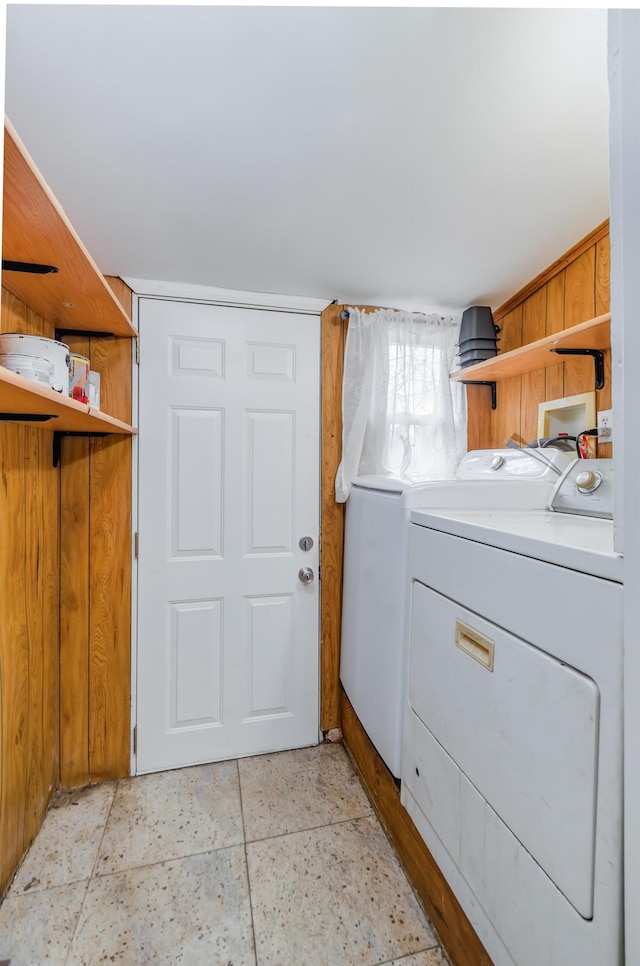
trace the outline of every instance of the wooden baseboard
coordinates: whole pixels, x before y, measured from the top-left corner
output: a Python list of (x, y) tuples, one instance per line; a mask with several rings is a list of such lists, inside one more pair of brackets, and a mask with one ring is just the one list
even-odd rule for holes
[(492, 966), (492, 962), (405, 808), (401, 805), (400, 794), (393, 777), (371, 743), (342, 687), (340, 693), (342, 730), (346, 744), (390, 838), (406, 871), (454, 966)]

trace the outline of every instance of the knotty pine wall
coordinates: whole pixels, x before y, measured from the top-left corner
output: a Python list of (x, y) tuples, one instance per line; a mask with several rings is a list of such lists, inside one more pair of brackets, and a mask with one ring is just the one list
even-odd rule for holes
[[(501, 326), (499, 351), (507, 351), (609, 311), (609, 280), (610, 270), (608, 222), (605, 222), (494, 312), (494, 321)], [(594, 364), (591, 358), (574, 357), (567, 362), (500, 381), (497, 385), (497, 409), (491, 412), (489, 390), (483, 387), (468, 387), (468, 449), (500, 447), (514, 434), (529, 442), (537, 437), (538, 404), (543, 401), (594, 390)], [(596, 410), (611, 408), (611, 352), (607, 349), (604, 354), (605, 368), (605, 387), (596, 394)], [(597, 456), (611, 457), (612, 444), (597, 444)]]
[[(0, 421), (0, 695), (0, 897), (41, 824), (51, 796), (56, 789), (129, 773), (131, 473), (131, 438), (114, 436), (96, 440), (64, 439), (61, 469), (52, 467), (52, 430)], [(94, 368), (102, 373), (102, 407), (117, 417), (131, 421), (131, 341), (127, 339), (93, 339), (87, 348)], [(19, 331), (53, 337), (53, 327), (3, 288), (0, 331)], [(132, 294), (119, 279), (109, 280), (117, 296), (130, 312)]]

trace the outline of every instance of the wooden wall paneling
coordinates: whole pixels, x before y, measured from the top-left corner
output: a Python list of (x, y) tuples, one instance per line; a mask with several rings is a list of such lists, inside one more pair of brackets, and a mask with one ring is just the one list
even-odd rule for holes
[[(59, 636), (57, 599), (52, 600), (51, 576), (58, 572), (58, 513), (57, 488), (50, 478), (52, 440), (50, 432), (36, 427), (25, 427), (25, 547), (26, 625), (29, 650), (29, 732), (27, 786), (27, 806), (25, 818), (25, 846), (31, 841), (40, 827), (52, 792), (58, 784), (58, 695), (57, 689)], [(47, 336), (52, 334), (51, 327), (28, 308), (25, 317), (25, 332)]]
[(40, 438), (42, 430), (25, 427), (25, 451), (24, 455), (25, 477), (25, 557), (24, 561), (26, 594), (25, 599), (25, 623), (28, 651), (28, 731), (25, 822), (24, 840), (26, 845), (31, 842), (40, 826), (48, 800), (45, 784), (43, 720), (44, 690), (43, 683), (45, 639), (43, 604), (44, 589), (43, 572), (45, 561), (41, 557), (41, 537), (46, 521), (46, 497), (42, 491), (42, 481), (39, 475), (40, 463)]
[(493, 314), (496, 321), (526, 300), (529, 296), (560, 274), (583, 254), (604, 239), (608, 239), (609, 233), (609, 220), (607, 219), (589, 233), (543, 271), (498, 308)]
[(598, 315), (606, 313), (610, 311), (610, 240), (608, 234), (595, 245), (595, 314)]
[[(546, 381), (544, 368), (523, 374), (521, 390), (521, 425), (520, 432), (525, 441), (529, 442), (538, 437), (538, 403), (545, 401)], [(546, 290), (542, 288), (528, 297), (523, 304), (522, 327), (522, 345), (544, 338), (546, 334), (546, 317), (547, 309)]]
[[(91, 520), (90, 525), (90, 699), (89, 744), (90, 775), (93, 781), (127, 776), (130, 772), (131, 696), (131, 531), (132, 442), (129, 437), (107, 437), (91, 440), (90, 479)], [(101, 408), (118, 418), (130, 423), (132, 410), (132, 341), (126, 338), (102, 339), (92, 338), (91, 343), (91, 368), (101, 374)], [(132, 308), (132, 292), (120, 278), (106, 278), (129, 316)]]
[[(522, 376), (515, 376), (499, 381), (497, 385), (497, 409), (491, 412), (491, 434), (489, 446), (502, 448), (512, 435), (521, 436), (521, 398)], [(522, 346), (522, 306), (519, 306), (501, 318), (500, 324), (501, 328), (499, 348), (500, 352), (509, 351)], [(485, 388), (485, 407), (490, 407), (488, 389)]]
[[(89, 499), (89, 440), (85, 438), (63, 438), (61, 464), (60, 601), (60, 779), (63, 787), (71, 787), (88, 783), (90, 777), (89, 764), (89, 613), (90, 512)], [(65, 340), (73, 353), (89, 356), (89, 338), (65, 335)]]
[(344, 524), (344, 505), (335, 502), (335, 477), (341, 458), (342, 436), (342, 382), (346, 323), (340, 319), (340, 312), (345, 306), (332, 305), (323, 311), (321, 321), (321, 429), (322, 447), (321, 470), (321, 536), (320, 555), (321, 577), (320, 593), (321, 655), (321, 704), (320, 727), (325, 731), (340, 726), (339, 678)]
[(49, 799), (60, 783), (60, 691), (59, 686), (60, 622), (60, 471), (52, 464), (52, 441), (50, 431), (41, 430), (41, 438), (39, 476), (43, 494), (47, 494), (44, 527), (42, 534), (41, 553), (45, 563), (43, 575), (43, 624), (47, 645), (44, 652), (43, 673), (43, 696), (42, 717), (44, 733), (44, 760), (47, 794)]
[[(494, 318), (503, 328), (502, 350), (515, 347), (513, 343), (513, 313), (527, 305), (536, 293), (546, 293), (546, 336), (609, 312), (609, 247), (608, 222), (604, 222), (494, 312)], [(548, 400), (594, 390), (594, 364), (591, 358), (574, 357), (544, 369), (544, 398)], [(523, 376), (521, 398), (521, 433), (528, 438), (533, 423), (542, 371)], [(498, 411), (491, 416), (491, 432), (483, 438), (483, 446), (500, 445), (507, 418), (503, 405), (505, 381), (498, 384)], [(605, 387), (597, 393), (597, 410), (611, 408), (611, 358), (609, 349), (604, 350)], [(484, 410), (481, 398), (468, 392), (470, 428), (478, 424), (480, 407)], [(597, 455), (610, 456), (612, 448), (610, 444), (598, 444)], [(529, 341), (528, 321), (523, 319), (523, 344)], [(512, 397), (507, 399), (508, 407), (516, 404), (515, 390), (508, 390)], [(536, 387), (531, 396), (531, 384)]]
[[(90, 770), (92, 781), (127, 776), (130, 770), (131, 642), (131, 522), (132, 442), (130, 438), (105, 437), (92, 440), (90, 470), (91, 513), (90, 610), (90, 725), (89, 730)], [(127, 339), (91, 340), (91, 367), (101, 373), (101, 406), (113, 415), (127, 421), (131, 420), (131, 386), (132, 342)]]
[(466, 389), (467, 397), (467, 450), (488, 448), (491, 444), (491, 414), (489, 390), (485, 387), (468, 385)]
[(0, 582), (3, 592), (0, 626), (0, 673), (3, 739), (0, 782), (0, 896), (8, 883), (24, 851), (27, 796), (29, 685), (29, 643), (26, 630), (25, 537), (26, 532), (25, 473), (24, 461), (25, 427), (8, 423), (0, 426), (0, 531), (3, 536), (0, 554)]
[[(610, 312), (610, 241), (608, 235), (596, 243), (595, 250), (595, 308), (596, 314)], [(597, 390), (596, 403), (597, 411), (610, 409), (612, 405), (612, 377), (611, 350), (604, 351), (605, 383), (603, 390)], [(611, 458), (613, 454), (613, 447), (611, 443), (597, 443), (597, 455), (602, 458)]]
[[(108, 437), (91, 441), (90, 479), (91, 501), (90, 534), (90, 617), (89, 638), (90, 644), (89, 667), (90, 708), (89, 725), (89, 771), (92, 781), (127, 776), (130, 770), (131, 637), (131, 441), (127, 438)], [(123, 464), (128, 464), (128, 472), (124, 472)]]
[[(62, 525), (61, 658), (62, 784), (71, 786), (128, 775), (130, 770), (131, 637), (131, 496), (132, 446), (130, 438), (110, 436), (103, 438), (64, 439), (62, 465)], [(132, 340), (125, 338), (89, 339), (69, 336), (66, 340), (72, 350), (91, 358), (91, 368), (101, 374), (101, 408), (115, 417), (131, 421), (131, 393)], [(131, 292), (121, 279), (106, 279), (127, 313), (131, 313)]]
[[(550, 280), (544, 287), (547, 303), (546, 326), (545, 336), (551, 335), (564, 329), (565, 283), (565, 275), (563, 271)], [(546, 383), (545, 400), (556, 399), (564, 397), (564, 363), (547, 367), (545, 375)]]
[[(591, 247), (565, 269), (565, 301), (564, 324), (565, 328), (593, 318), (596, 314), (595, 309), (595, 247)], [(575, 357), (564, 362), (564, 395), (568, 396), (594, 390), (594, 366), (593, 359), (586, 357)]]
[(492, 966), (492, 962), (434, 859), (400, 800), (399, 791), (392, 776), (365, 733), (345, 693), (341, 688), (341, 718), (345, 741), (390, 838), (454, 966)]

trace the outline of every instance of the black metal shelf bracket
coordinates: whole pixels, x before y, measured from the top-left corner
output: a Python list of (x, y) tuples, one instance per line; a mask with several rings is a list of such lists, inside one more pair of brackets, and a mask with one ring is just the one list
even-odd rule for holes
[(32, 422), (40, 423), (48, 421), (52, 419), (56, 419), (58, 415), (50, 414), (0, 413), (0, 421), (9, 421)]
[(493, 381), (459, 380), (465, 385), (483, 385), (491, 387), (491, 409), (496, 411), (497, 401), (496, 381)]
[(552, 348), (551, 351), (561, 355), (575, 355), (590, 356), (594, 359), (595, 375), (595, 388), (600, 389), (604, 388), (605, 381), (604, 374), (604, 356), (601, 350), (589, 348)]
[(66, 328), (55, 328), (55, 337), (56, 341), (64, 341), (63, 336), (67, 335), (94, 338), (110, 338), (114, 336), (114, 332), (93, 331), (80, 329)]
[(87, 438), (94, 437), (104, 437), (112, 434), (108, 432), (74, 431), (54, 431), (53, 436), (53, 468), (60, 466), (61, 456), (61, 445), (63, 437), (83, 437)]
[(34, 274), (41, 274), (58, 273), (59, 269), (54, 266), (36, 263), (28, 263), (19, 261), (3, 260), (2, 261), (2, 270), (20, 272)]

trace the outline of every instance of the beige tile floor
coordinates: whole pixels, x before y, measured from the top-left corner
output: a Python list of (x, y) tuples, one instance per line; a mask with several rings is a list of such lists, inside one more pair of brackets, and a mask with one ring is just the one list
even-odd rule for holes
[(442, 966), (448, 963), (431, 926), (417, 902), (343, 747), (328, 744), (308, 749), (194, 767), (108, 783), (57, 796), (0, 909), (0, 961), (21, 964), (180, 963), (191, 966)]

